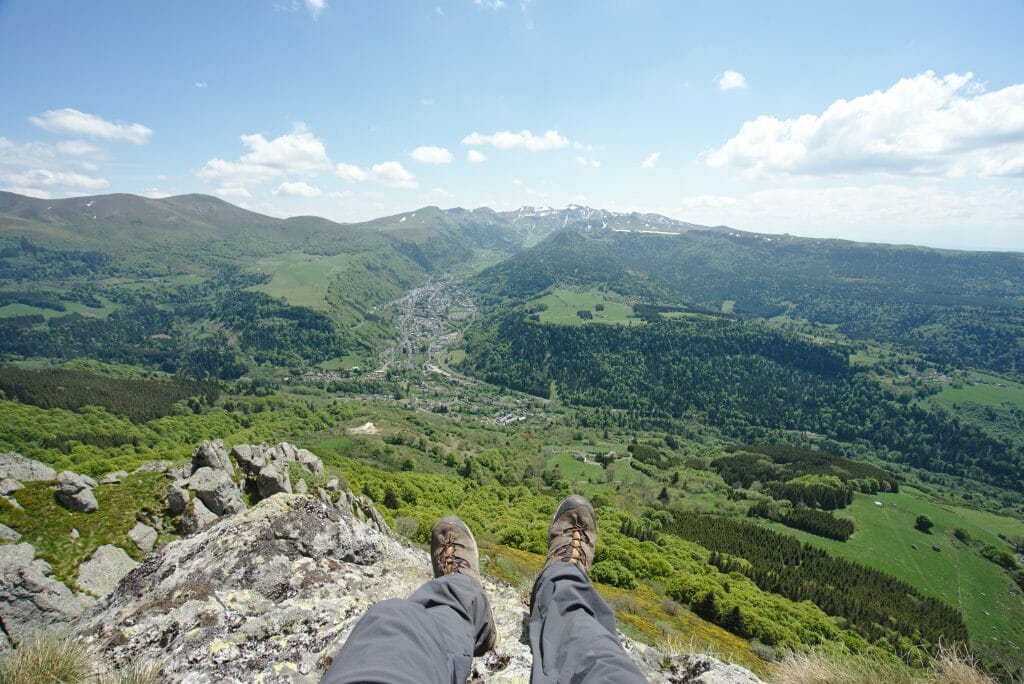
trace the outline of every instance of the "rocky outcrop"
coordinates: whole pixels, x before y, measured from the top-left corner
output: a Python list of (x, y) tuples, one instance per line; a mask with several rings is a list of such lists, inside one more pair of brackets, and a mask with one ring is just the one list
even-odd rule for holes
[[(122, 665), (140, 657), (165, 663), (161, 675), (168, 681), (211, 682), (316, 682), (365, 610), (379, 600), (407, 596), (431, 576), (429, 558), (424, 551), (406, 546), (392, 535), (369, 501), (343, 491), (335, 504), (328, 496), (275, 495), (192, 536), (165, 545), (127, 575), (113, 592), (79, 621), (79, 628), (96, 642), (113, 664)], [(523, 589), (484, 578), (500, 636), (497, 650), (475, 660), (470, 682), (529, 682), (531, 655), (524, 631), (525, 606)], [(666, 657), (658, 651), (624, 638), (624, 645), (652, 682), (758, 682), (748, 671), (704, 656)]]
[(88, 513), (97, 510), (98, 503), (92, 490), (97, 486), (96, 481), (87, 476), (74, 473), (70, 471), (62, 471), (57, 477), (57, 489), (56, 496), (58, 503), (71, 510)]
[(180, 528), (183, 535), (192, 535), (208, 527), (218, 520), (218, 516), (205, 507), (201, 499), (196, 498), (189, 503), (181, 517)]
[(100, 479), (100, 484), (119, 484), (129, 474), (124, 470), (120, 470), (108, 473)]
[(181, 480), (168, 486), (166, 498), (167, 505), (169, 512), (173, 515), (179, 515), (183, 513), (191, 499), (191, 495), (187, 489), (188, 480)]
[(40, 559), (35, 559), (35, 548), (29, 543), (0, 544), (0, 620), (7, 635), (17, 644), (37, 629), (67, 624), (82, 614), (87, 601), (75, 596), (67, 586), (51, 577), (51, 565)]
[(16, 541), (20, 540), (21, 536), (18, 532), (6, 525), (0, 523), (0, 540), (7, 541)]
[(17, 480), (10, 478), (5, 478), (0, 481), (0, 495), (7, 496), (24, 487), (22, 483)]
[(22, 482), (43, 481), (54, 480), (56, 473), (53, 468), (34, 460), (26, 458), (15, 452), (0, 453), (0, 479), (10, 478)]
[(140, 564), (129, 556), (124, 550), (119, 547), (107, 544), (98, 548), (89, 560), (80, 565), (77, 584), (83, 589), (98, 597), (102, 597), (111, 592), (121, 579)]

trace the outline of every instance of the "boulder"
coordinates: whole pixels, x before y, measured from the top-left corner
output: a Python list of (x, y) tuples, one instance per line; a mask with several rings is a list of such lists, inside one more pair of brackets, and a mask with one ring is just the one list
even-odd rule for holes
[(235, 459), (242, 471), (249, 475), (255, 476), (267, 463), (267, 447), (263, 445), (252, 445), (240, 444), (233, 447), (231, 454)]
[(229, 476), (234, 475), (234, 469), (222, 439), (212, 441), (204, 441), (193, 454), (192, 461), (192, 472), (194, 473), (202, 468), (210, 468), (224, 472)]
[(188, 486), (194, 493), (213, 514), (218, 515), (239, 513), (246, 508), (238, 488), (226, 472), (209, 467), (204, 466), (195, 471), (188, 481)]
[(144, 553), (149, 553), (153, 549), (158, 537), (158, 532), (153, 528), (139, 521), (130, 532), (128, 536), (138, 549)]
[(139, 565), (138, 561), (133, 560), (122, 548), (108, 544), (98, 548), (90, 559), (80, 565), (77, 584), (82, 588), (99, 597), (103, 597), (110, 593), (129, 572)]
[(340, 490), (340, 483), (338, 478), (333, 478), (326, 483), (326, 489), (332, 492)]
[(305, 480), (300, 479), (296, 483), (294, 487), (294, 493), (299, 494), (308, 494), (308, 486)]
[(197, 498), (192, 500), (182, 515), (180, 526), (182, 534), (187, 535), (194, 535), (212, 524), (218, 520), (218, 516), (207, 509), (201, 500)]
[(277, 465), (272, 463), (262, 468), (256, 478), (256, 485), (258, 493), (261, 499), (266, 498), (278, 493), (292, 493), (289, 472), (286, 464)]
[(71, 510), (88, 513), (97, 510), (98, 503), (92, 491), (97, 484), (95, 480), (86, 476), (63, 470), (57, 477), (57, 489), (56, 496), (58, 503)]
[(305, 449), (298, 449), (296, 453), (296, 460), (304, 466), (313, 474), (319, 476), (323, 476), (324, 472), (324, 466), (320, 458), (311, 452)]
[(22, 482), (43, 481), (54, 480), (56, 473), (53, 468), (34, 460), (26, 458), (15, 452), (0, 453), (0, 479), (9, 478)]
[(67, 624), (82, 613), (84, 607), (67, 586), (51, 577), (51, 568), (44, 560), (34, 558), (35, 550), (32, 545), (25, 543), (0, 545), (0, 619), (7, 634), (17, 643), (40, 628)]
[(20, 540), (21, 536), (18, 532), (4, 524), (0, 523), (0, 540), (7, 541), (16, 541)]
[(187, 485), (187, 480), (181, 480), (168, 486), (166, 498), (168, 509), (172, 515), (179, 515), (183, 513), (191, 498), (190, 492), (186, 489)]
[(157, 472), (165, 473), (174, 465), (171, 461), (161, 460), (159, 461), (151, 461), (144, 463), (133, 471), (134, 474), (142, 473)]
[(24, 487), (22, 483), (17, 480), (10, 478), (5, 478), (0, 481), (0, 495), (7, 496)]
[(128, 475), (127, 471), (120, 470), (105, 474), (100, 480), (100, 484), (118, 484)]

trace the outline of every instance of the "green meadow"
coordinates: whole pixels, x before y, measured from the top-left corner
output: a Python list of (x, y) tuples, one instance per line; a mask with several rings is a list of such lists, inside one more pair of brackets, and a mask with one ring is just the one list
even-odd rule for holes
[[(539, 313), (541, 322), (574, 325), (580, 325), (585, 322), (577, 315), (577, 311), (586, 310), (592, 312), (593, 318), (591, 322), (617, 324), (632, 324), (640, 322), (634, 316), (632, 307), (622, 296), (610, 291), (602, 291), (596, 288), (580, 291), (562, 288), (558, 288), (542, 297), (531, 301), (529, 305), (542, 304), (546, 305), (547, 309)], [(596, 305), (603, 305), (603, 310), (596, 310)]]
[(271, 279), (268, 283), (255, 286), (251, 289), (262, 292), (270, 296), (280, 298), (295, 306), (303, 306), (319, 310), (326, 310), (330, 308), (326, 298), (329, 286), (337, 275), (344, 270), (353, 257), (343, 254), (328, 256), (312, 255), (300, 253), (289, 253), (261, 260), (254, 268), (260, 272), (269, 274)]

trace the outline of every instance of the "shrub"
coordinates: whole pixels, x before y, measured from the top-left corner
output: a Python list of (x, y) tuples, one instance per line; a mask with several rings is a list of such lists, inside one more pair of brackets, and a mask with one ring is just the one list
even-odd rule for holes
[(619, 561), (615, 560), (606, 560), (595, 563), (591, 569), (590, 575), (592, 580), (625, 589), (632, 589), (636, 587), (637, 583), (635, 575)]
[(915, 528), (924, 533), (929, 533), (934, 524), (932, 520), (927, 515), (921, 514), (923, 515), (918, 515), (915, 521)]

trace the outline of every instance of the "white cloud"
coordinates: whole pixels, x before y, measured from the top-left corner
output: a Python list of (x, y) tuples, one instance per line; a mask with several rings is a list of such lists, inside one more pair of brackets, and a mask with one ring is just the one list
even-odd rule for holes
[(576, 156), (575, 160), (578, 165), (585, 167), (600, 168), (601, 164), (600, 160), (590, 159), (586, 158), (582, 156)]
[(973, 74), (938, 77), (931, 71), (911, 78), (902, 79), (884, 92), (878, 91), (849, 100), (836, 100), (820, 115), (806, 114), (794, 119), (780, 120), (766, 114), (743, 124), (738, 134), (718, 148), (704, 154), (708, 166), (733, 168), (754, 175), (774, 173), (808, 175), (872, 173), (942, 176), (1024, 176), (1024, 83), (989, 92), (972, 82)]
[(723, 91), (748, 88), (745, 76), (740, 72), (733, 70), (727, 70), (719, 77), (718, 84), (719, 89)]
[(94, 177), (70, 171), (54, 171), (46, 169), (33, 169), (27, 171), (3, 174), (0, 178), (0, 187), (15, 192), (37, 196), (50, 197), (51, 193), (62, 194), (71, 194), (84, 191), (88, 192), (102, 190), (108, 188), (110, 184), (106, 179)]
[(443, 8), (439, 6), (435, 6), (435, 14), (438, 16), (443, 16), (444, 14)]
[(487, 161), (486, 155), (479, 151), (474, 149), (467, 150), (467, 160), (471, 163), (481, 163)]
[(274, 195), (278, 195), (298, 197), (311, 198), (319, 196), (323, 193), (321, 189), (305, 182), (300, 181), (298, 182), (282, 182), (273, 192)]
[(79, 157), (85, 156), (90, 157), (103, 157), (103, 149), (84, 141), (71, 140), (69, 141), (63, 141), (56, 144), (55, 148), (58, 153), (63, 155)]
[(215, 158), (208, 161), (198, 173), (201, 179), (230, 187), (262, 182), (275, 177), (287, 174), (310, 174), (331, 168), (331, 163), (322, 142), (301, 123), (295, 123), (292, 132), (268, 140), (261, 134), (249, 134), (241, 136), (242, 143), (250, 150), (236, 162)]
[(153, 199), (161, 199), (166, 198), (171, 196), (170, 193), (165, 192), (154, 187), (144, 190), (141, 194), (144, 196)]
[(243, 198), (247, 199), (252, 197), (251, 193), (244, 187), (236, 185), (225, 185), (214, 190), (214, 193), (220, 197), (227, 199), (228, 198)]
[(113, 140), (124, 140), (137, 144), (143, 144), (149, 141), (153, 131), (145, 126), (135, 123), (110, 122), (98, 116), (86, 113), (70, 108), (50, 110), (39, 115), (28, 117), (31, 123), (50, 132), (61, 134), (83, 135)]
[(388, 161), (372, 165), (369, 169), (364, 169), (355, 165), (343, 163), (338, 164), (335, 170), (337, 175), (348, 183), (367, 181), (373, 181), (391, 187), (406, 189), (412, 189), (418, 187), (415, 176), (403, 167), (401, 163), (396, 161)]
[(454, 157), (448, 149), (442, 147), (432, 146), (421, 146), (416, 148), (411, 152), (410, 157), (415, 161), (426, 164), (448, 164), (452, 162)]
[(503, 9), (505, 6), (505, 0), (473, 0), (474, 4), (485, 7), (495, 10)]
[(654, 168), (657, 163), (660, 159), (661, 153), (659, 152), (652, 152), (641, 162), (641, 167), (646, 169), (650, 169)]
[(306, 0), (306, 6), (310, 13), (315, 19), (327, 6), (327, 0)]
[(455, 197), (454, 194), (444, 189), (439, 187), (435, 187), (430, 190), (429, 196), (433, 198), (444, 199), (451, 199)]
[(194, 83), (194, 87), (198, 89), (205, 89), (208, 87), (208, 83), (205, 81), (197, 81)]
[(462, 144), (471, 146), (490, 145), (501, 150), (521, 148), (531, 151), (546, 151), (565, 148), (569, 146), (569, 140), (554, 130), (549, 130), (539, 137), (535, 135), (530, 131), (525, 129), (517, 133), (510, 131), (497, 132), (491, 135), (485, 135), (475, 132), (468, 135), (462, 140)]
[[(1024, 215), (1024, 189), (991, 188), (973, 191), (955, 191), (932, 184), (917, 186), (884, 183), (869, 185), (848, 185), (821, 188), (804, 185), (759, 191), (741, 195), (708, 195), (684, 197), (680, 202), (680, 214), (683, 219), (709, 225), (725, 224), (754, 231), (789, 232), (812, 236), (975, 248), (1024, 248), (1024, 240), (1019, 231), (1020, 218)], [(987, 226), (985, 237), (966, 230), (979, 225)]]

